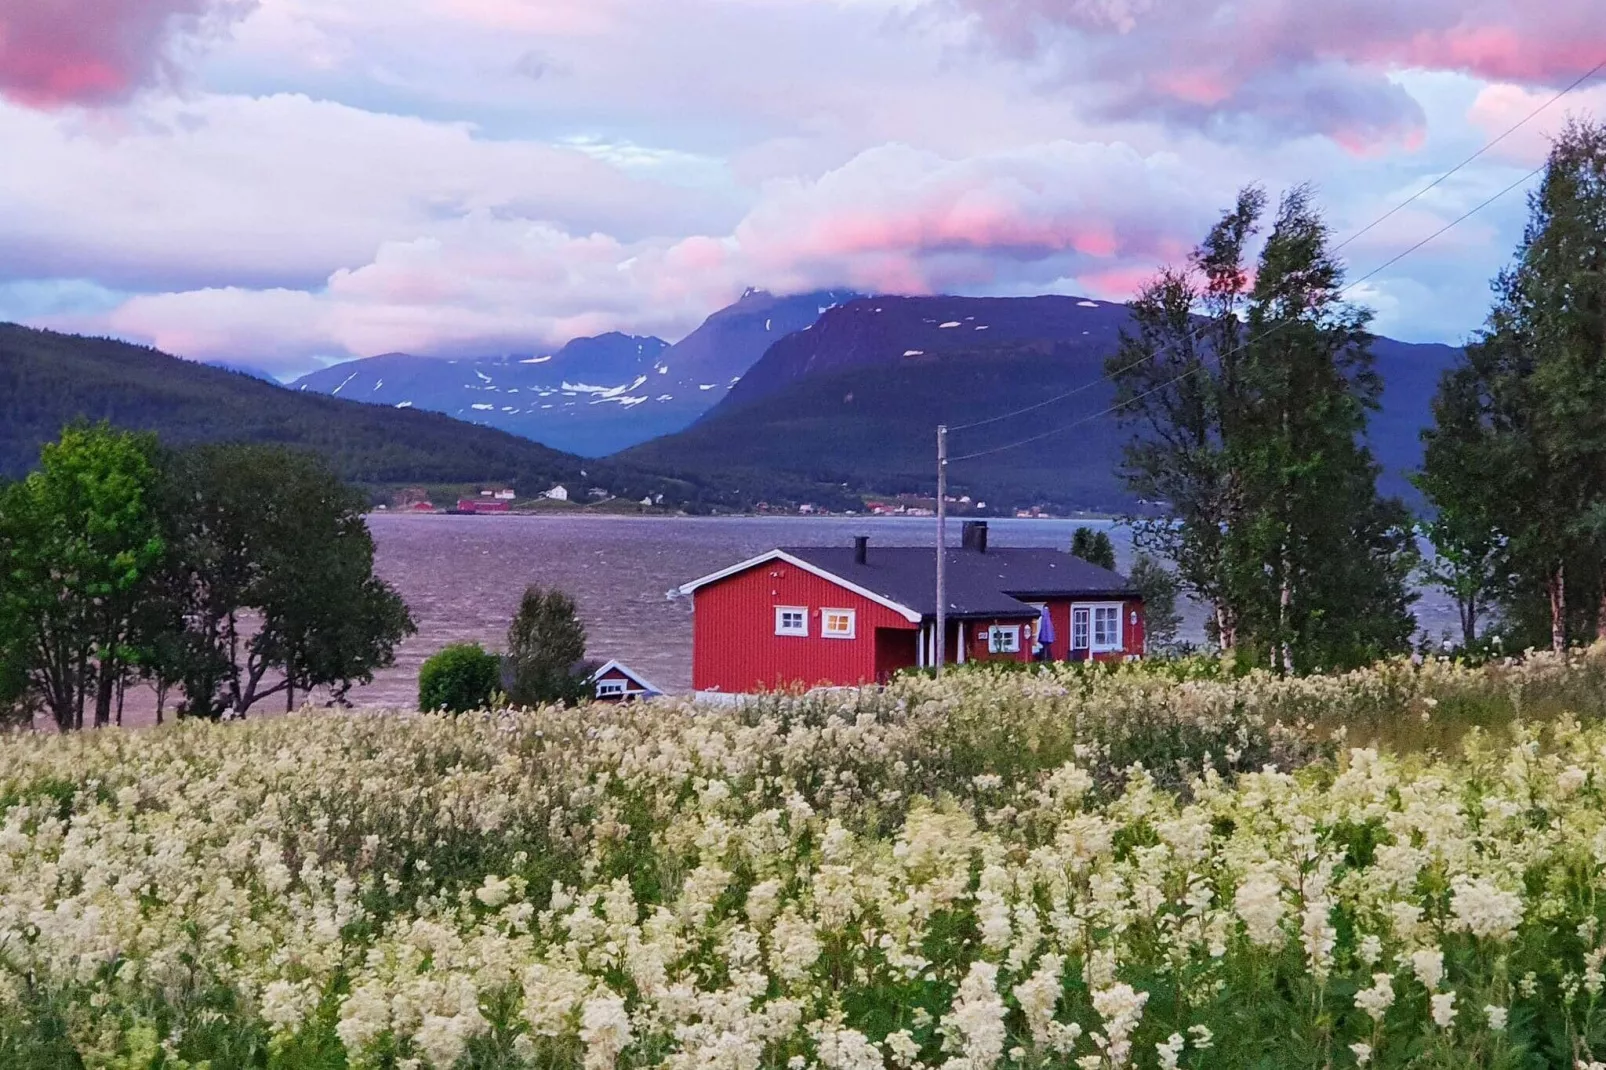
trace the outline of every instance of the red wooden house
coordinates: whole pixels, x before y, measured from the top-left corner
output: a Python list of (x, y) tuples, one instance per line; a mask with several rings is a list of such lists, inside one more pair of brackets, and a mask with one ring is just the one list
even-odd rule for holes
[[(936, 654), (935, 549), (922, 547), (873, 547), (861, 537), (852, 546), (779, 548), (686, 584), (678, 592), (695, 597), (693, 684), (697, 692), (735, 694), (800, 686), (847, 686), (883, 682), (900, 670), (934, 665)], [(947, 549), (947, 659), (951, 664), (977, 660), (1113, 660), (1141, 656), (1144, 650), (1143, 600), (1124, 577), (1057, 550), (988, 547), (986, 523), (967, 522), (962, 546)]]

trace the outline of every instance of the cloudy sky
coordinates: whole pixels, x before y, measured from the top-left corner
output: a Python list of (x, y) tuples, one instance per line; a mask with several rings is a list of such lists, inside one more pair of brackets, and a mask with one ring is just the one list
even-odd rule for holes
[[(1597, 0), (672, 0), (0, 0), (0, 319), (129, 337), (193, 358), (235, 360), (288, 376), (336, 359), (400, 350), (434, 354), (507, 352), (616, 328), (677, 338), (750, 285), (788, 291), (836, 284), (893, 292), (1073, 293), (1120, 300), (1161, 263), (1179, 260), (1243, 183), (1316, 182), (1339, 237), (1369, 223), (1606, 57), (1606, 25)], [(1412, 340), (1461, 340), (1483, 318), (1488, 282), (1521, 232), (1522, 199), (1513, 195), (1360, 289), (1384, 332)], [(1571, 113), (1606, 115), (1606, 86), (1598, 79), (1344, 252), (1358, 276), (1509, 183), (1542, 159), (1546, 137)]]

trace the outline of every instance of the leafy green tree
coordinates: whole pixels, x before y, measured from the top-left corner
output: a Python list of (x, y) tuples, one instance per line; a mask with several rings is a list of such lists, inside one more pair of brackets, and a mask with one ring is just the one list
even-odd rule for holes
[(1489, 458), (1474, 380), (1467, 375), (1446, 375), (1433, 402), (1435, 425), (1424, 432), (1424, 468), (1412, 479), (1436, 510), (1421, 526), (1434, 550), (1422, 567), (1423, 580), (1442, 589), (1457, 606), (1464, 649), (1476, 645), (1480, 626), (1509, 587), (1511, 574), (1508, 540), (1503, 533), (1497, 507), (1485, 487), (1492, 474), (1484, 467)]
[(1135, 557), (1129, 576), (1132, 586), (1140, 592), (1144, 601), (1145, 636), (1150, 651), (1162, 651), (1175, 643), (1181, 620), (1177, 607), (1179, 585), (1176, 576), (1152, 555), (1141, 553)]
[(1143, 496), (1168, 502), (1171, 514), (1140, 532), (1140, 545), (1160, 550), (1175, 563), (1184, 585), (1217, 607), (1217, 635), (1226, 646), (1285, 673), (1348, 665), (1407, 648), (1414, 626), (1408, 580), (1417, 558), (1410, 519), (1400, 502), (1380, 498), (1375, 487), (1379, 468), (1365, 443), (1366, 422), (1381, 396), (1366, 329), (1371, 313), (1343, 301), (1343, 270), (1329, 248), (1330, 234), (1306, 187), (1295, 188), (1282, 197), (1251, 281), (1242, 261), (1246, 240), (1259, 229), (1265, 198), (1247, 189), (1196, 254), (1190, 271), (1162, 273), (1137, 302), (1136, 326), (1110, 364), (1121, 398), (1141, 430), (1126, 459), (1129, 482)]
[(443, 711), (456, 714), (489, 708), (500, 683), (501, 664), (496, 655), (487, 652), (477, 644), (456, 644), (443, 649), (427, 660), (421, 668), (419, 678), (419, 708), (426, 712)]
[(1542, 184), (1529, 197), (1529, 220), (1513, 263), (1494, 280), (1495, 299), (1487, 323), (1459, 365), (1447, 372), (1436, 400), (1436, 424), (1428, 433), (1424, 488), (1438, 512), (1456, 525), (1485, 526), (1487, 542), (1500, 545), (1503, 567), (1497, 590), (1505, 619), (1519, 629), (1521, 643), (1548, 629), (1548, 643), (1558, 651), (1583, 634), (1606, 637), (1606, 124), (1571, 122), (1553, 144)]
[(1107, 532), (1094, 530), (1082, 525), (1074, 531), (1070, 550), (1071, 554), (1095, 565), (1114, 571), (1116, 566), (1115, 555), (1113, 544)]
[(531, 586), (524, 593), (519, 610), (508, 632), (508, 659), (511, 681), (508, 698), (517, 705), (534, 706), (551, 702), (577, 702), (585, 694), (585, 674), (581, 669), (586, 647), (586, 633), (572, 598), (560, 590)]
[(1134, 544), (1173, 563), (1181, 588), (1211, 609), (1210, 631), (1227, 651), (1237, 647), (1241, 594), (1228, 563), (1228, 535), (1239, 528), (1245, 497), (1228, 455), (1229, 431), (1241, 402), (1241, 357), (1250, 274), (1246, 260), (1248, 243), (1258, 234), (1267, 196), (1258, 186), (1241, 190), (1236, 203), (1211, 230), (1186, 267), (1163, 269), (1130, 304), (1132, 324), (1108, 364), (1124, 420), (1142, 430), (1125, 447), (1124, 479), (1139, 498), (1164, 503), (1165, 515), (1134, 524)]
[(11, 664), (12, 688), (19, 670), (26, 680), (25, 689), (50, 711), (60, 731), (83, 728), (85, 709), (92, 701), (94, 724), (109, 724), (114, 700), (137, 656), (133, 623), (144, 583), (163, 555), (164, 545), (152, 499), (157, 480), (155, 438), (81, 424), (64, 429), (59, 441), (43, 448), (39, 469), (6, 490), (0, 503), (0, 645)]
[(296, 694), (327, 686), (339, 703), (354, 683), (371, 681), (374, 670), (393, 663), (396, 644), (417, 629), (398, 594), (374, 575), (374, 544), (362, 515), (367, 499), (311, 456), (281, 448), (251, 445), (198, 446), (172, 457), (163, 500), (172, 551), (153, 595), (153, 615), (183, 622), (182, 638), (162, 646), (150, 672), (156, 681), (180, 680), (185, 694), (184, 714), (213, 719), (232, 709), (238, 715), (281, 693), (290, 707)]

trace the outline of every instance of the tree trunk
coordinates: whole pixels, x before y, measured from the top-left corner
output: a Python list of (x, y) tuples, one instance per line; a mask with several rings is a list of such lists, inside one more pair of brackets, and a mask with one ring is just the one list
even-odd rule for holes
[(1467, 597), (1461, 600), (1459, 608), (1463, 633), (1463, 648), (1471, 648), (1476, 640), (1478, 613), (1478, 605), (1476, 599), (1471, 597)]
[(1223, 604), (1218, 604), (1216, 608), (1216, 617), (1218, 632), (1218, 640), (1224, 652), (1232, 652), (1235, 648), (1237, 639), (1235, 617), (1231, 609)]
[(110, 725), (111, 713), (116, 687), (115, 659), (108, 656), (98, 664), (94, 724), (96, 728)]
[(1547, 581), (1547, 585), (1551, 614), (1552, 648), (1555, 653), (1565, 653), (1567, 643), (1566, 628), (1565, 564), (1558, 564)]
[(1606, 574), (1602, 575), (1597, 611), (1597, 640), (1606, 641)]

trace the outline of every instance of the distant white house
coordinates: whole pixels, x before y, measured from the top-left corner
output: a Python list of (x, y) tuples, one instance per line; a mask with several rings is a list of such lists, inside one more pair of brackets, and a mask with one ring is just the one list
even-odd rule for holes
[(496, 491), (494, 496), (496, 500), (503, 501), (512, 501), (516, 499), (516, 491), (507, 487)]
[(551, 500), (565, 502), (569, 501), (570, 497), (569, 493), (565, 487), (561, 485), (557, 485), (544, 493), (543, 497)]

